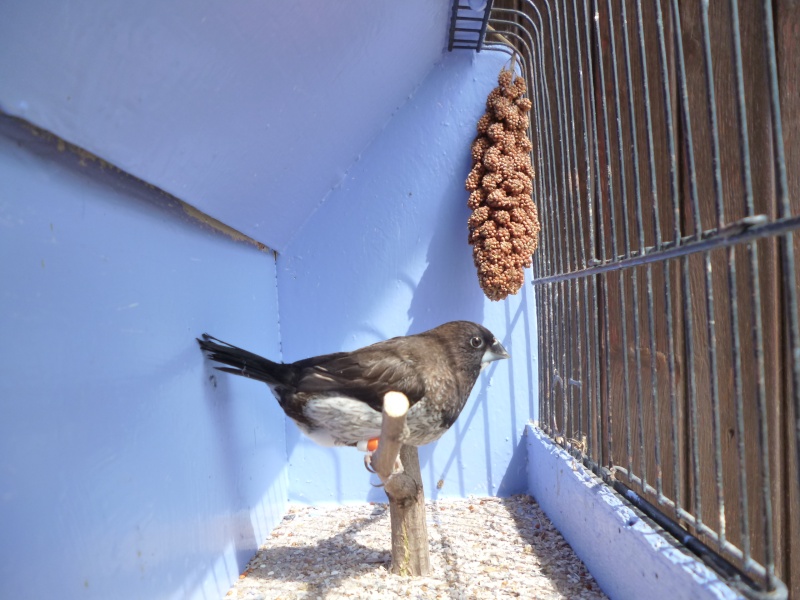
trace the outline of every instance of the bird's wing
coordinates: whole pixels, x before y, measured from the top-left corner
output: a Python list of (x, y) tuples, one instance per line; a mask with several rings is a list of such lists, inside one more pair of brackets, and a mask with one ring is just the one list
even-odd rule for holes
[(361, 400), (377, 411), (382, 411), (383, 397), (388, 391), (397, 391), (406, 395), (411, 406), (425, 397), (426, 389), (424, 379), (420, 371), (420, 366), (409, 353), (385, 347), (379, 349), (366, 348), (353, 352), (327, 355), (301, 361), (295, 365), (302, 367), (301, 376), (297, 384), (298, 392), (323, 393), (330, 392), (341, 393)]

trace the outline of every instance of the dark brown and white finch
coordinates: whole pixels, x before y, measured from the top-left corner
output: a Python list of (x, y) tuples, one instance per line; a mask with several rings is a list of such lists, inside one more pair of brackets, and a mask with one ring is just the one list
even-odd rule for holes
[(216, 369), (265, 382), (270, 388), (284, 411), (309, 438), (323, 446), (356, 446), (379, 437), (381, 429), (383, 397), (389, 391), (401, 392), (408, 398), (410, 406), (407, 416), (407, 432), (402, 440), (405, 444), (419, 446), (438, 440), (454, 423), (464, 407), (481, 370), (490, 362), (510, 356), (490, 331), (478, 324), (466, 321), (453, 321), (419, 334), (389, 339), (351, 352), (341, 352), (313, 357), (288, 364), (274, 362), (204, 334), (198, 342), (211, 359), (226, 366)]

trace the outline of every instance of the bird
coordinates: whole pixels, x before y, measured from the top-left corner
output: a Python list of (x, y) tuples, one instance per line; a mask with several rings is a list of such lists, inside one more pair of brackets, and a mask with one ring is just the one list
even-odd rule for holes
[(468, 321), (452, 321), (418, 334), (391, 338), (353, 351), (320, 355), (290, 363), (277, 363), (206, 334), (196, 340), (210, 359), (222, 365), (215, 368), (221, 371), (247, 377), (267, 384), (284, 412), (304, 434), (321, 446), (350, 446), (373, 450), (381, 431), (383, 397), (389, 391), (400, 392), (408, 398), (409, 407), (401, 443), (418, 447), (438, 440), (454, 423), (464, 407), (482, 369), (494, 361), (510, 358), (509, 354), (487, 327)]

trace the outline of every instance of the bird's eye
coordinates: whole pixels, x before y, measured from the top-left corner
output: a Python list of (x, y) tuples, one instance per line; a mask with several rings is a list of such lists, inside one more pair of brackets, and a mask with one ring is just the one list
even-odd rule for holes
[(472, 338), (471, 337), (470, 343), (473, 348), (480, 348), (483, 344), (484, 343), (482, 338), (477, 336), (476, 336)]

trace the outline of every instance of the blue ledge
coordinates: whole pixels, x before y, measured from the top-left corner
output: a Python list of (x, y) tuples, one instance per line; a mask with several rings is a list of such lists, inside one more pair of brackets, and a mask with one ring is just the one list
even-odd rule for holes
[(696, 600), (745, 598), (725, 584), (711, 569), (692, 555), (677, 546), (612, 490), (575, 460), (534, 425), (528, 424), (526, 430), (528, 457), (528, 490), (584, 563), (607, 595), (615, 600), (670, 600), (689, 598)]

